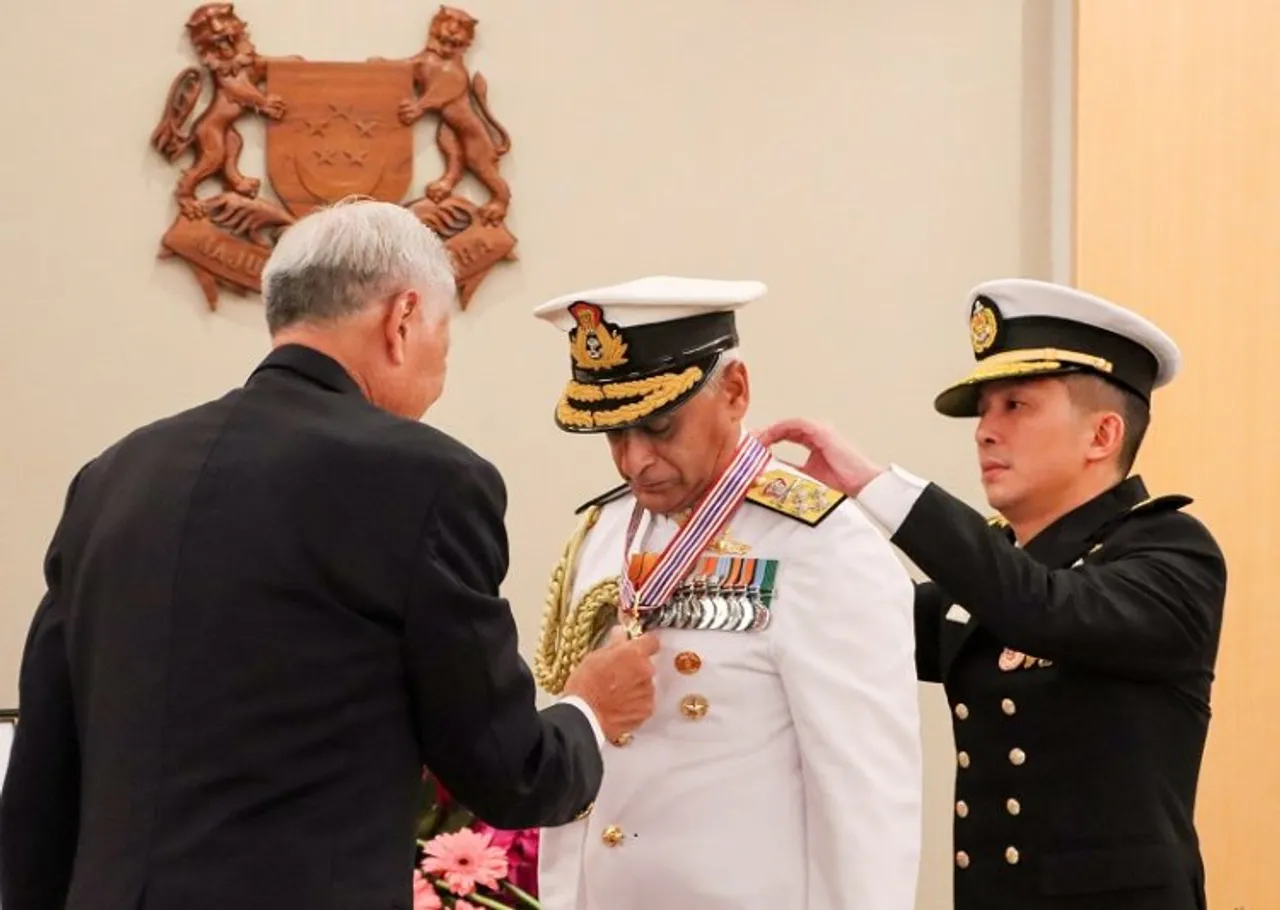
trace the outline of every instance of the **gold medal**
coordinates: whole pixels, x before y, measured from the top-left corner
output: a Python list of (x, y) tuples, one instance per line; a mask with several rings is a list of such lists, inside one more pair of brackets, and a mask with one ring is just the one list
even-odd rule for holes
[(1005, 647), (999, 659), (999, 666), (1001, 670), (1006, 672), (1014, 670), (1020, 667), (1023, 663), (1025, 659), (1025, 655), (1021, 652)]

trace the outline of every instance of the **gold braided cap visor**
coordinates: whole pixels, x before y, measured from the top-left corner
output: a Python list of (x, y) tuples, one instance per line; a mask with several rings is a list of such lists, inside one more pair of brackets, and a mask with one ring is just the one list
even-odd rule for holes
[(624, 429), (678, 407), (702, 386), (708, 374), (701, 366), (693, 365), (676, 372), (668, 372), (642, 378), (615, 382), (587, 383), (570, 380), (564, 390), (556, 407), (556, 423), (565, 431), (589, 433)]
[(935, 400), (935, 409), (946, 417), (976, 417), (981, 385), (989, 382), (1024, 377), (1041, 377), (1076, 372), (1086, 368), (1102, 374), (1111, 374), (1114, 368), (1112, 363), (1104, 358), (1074, 351), (1048, 347), (1001, 352), (979, 361), (969, 374), (939, 394)]

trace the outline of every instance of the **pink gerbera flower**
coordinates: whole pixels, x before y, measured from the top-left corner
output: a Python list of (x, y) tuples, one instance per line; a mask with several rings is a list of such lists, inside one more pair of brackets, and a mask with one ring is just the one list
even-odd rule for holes
[(441, 910), (443, 905), (435, 887), (423, 874), (420, 870), (415, 870), (413, 880), (413, 910)]
[(492, 845), (492, 834), (463, 829), (456, 832), (440, 834), (427, 843), (424, 848), (426, 856), (422, 865), (423, 872), (442, 875), (447, 887), (456, 895), (463, 896), (473, 893), (477, 885), (496, 889), (501, 879), (508, 875), (508, 861), (503, 849)]
[(506, 878), (508, 882), (536, 897), (538, 884), (537, 877), (539, 838), (539, 829), (504, 830), (495, 829), (480, 821), (476, 821), (471, 826), (474, 830), (490, 834), (492, 844), (506, 853), (509, 867)]

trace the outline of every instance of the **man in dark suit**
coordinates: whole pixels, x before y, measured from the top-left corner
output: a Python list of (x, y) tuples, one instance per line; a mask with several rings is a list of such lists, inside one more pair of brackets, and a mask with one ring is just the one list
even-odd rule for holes
[(1204, 910), (1206, 884), (1193, 816), (1226, 592), (1226, 561), (1208, 530), (1182, 509), (1192, 500), (1179, 494), (1150, 498), (1140, 478), (1129, 474), (1148, 422), (1151, 391), (1173, 379), (1181, 363), (1178, 348), (1158, 327), (1112, 303), (1065, 287), (1022, 279), (981, 284), (969, 298), (970, 338), (978, 362), (972, 373), (937, 397), (936, 408), (945, 415), (979, 417), (976, 434), (984, 490), (1000, 516), (989, 522), (956, 498), (895, 466), (884, 471), (826, 428), (804, 421), (783, 421), (762, 433), (764, 442), (796, 441), (811, 451), (805, 471), (849, 493), (892, 534), (892, 541), (931, 578), (916, 589), (917, 676), (946, 687), (957, 748), (954, 889), (957, 910)]
[(617, 644), (577, 673), (563, 703), (537, 711), (533, 677), (519, 655), (513, 618), (498, 589), (507, 569), (504, 484), (496, 469), (472, 450), (418, 420), (442, 391), (450, 316), (456, 309), (453, 276), (441, 242), (401, 206), (359, 201), (319, 211), (285, 232), (264, 271), (264, 301), (275, 348), (244, 385), (219, 399), (135, 431), (91, 461), (74, 479), (45, 564), (47, 591), (30, 628), (20, 676), (20, 719), (0, 808), (0, 904), (7, 910), (244, 910), (409, 908), (416, 808), (424, 765), (481, 818), (498, 827), (555, 826), (588, 809), (601, 781), (601, 742), (639, 726), (653, 710), (652, 639)]

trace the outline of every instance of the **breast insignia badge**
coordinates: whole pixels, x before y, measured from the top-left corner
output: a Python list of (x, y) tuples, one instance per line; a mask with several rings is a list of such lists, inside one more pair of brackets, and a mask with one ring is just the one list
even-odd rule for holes
[[(726, 555), (743, 555), (751, 551), (751, 545), (735, 539), (730, 535), (731, 525), (727, 524), (707, 547), (705, 552)], [(692, 514), (692, 509), (686, 509), (672, 516), (677, 526), (683, 528)]]
[(1009, 648), (1005, 648), (1000, 655), (999, 666), (1002, 671), (1008, 672), (1020, 669), (1045, 668), (1053, 666), (1053, 661), (1048, 659), (1040, 658)]
[(727, 532), (723, 532), (709, 547), (710, 552), (727, 555), (744, 555), (752, 549), (749, 544), (734, 539), (728, 536)]
[(1018, 669), (1023, 663), (1026, 657), (1023, 653), (1006, 647), (1002, 652), (999, 659), (999, 668), (1003, 671), (1009, 672)]

